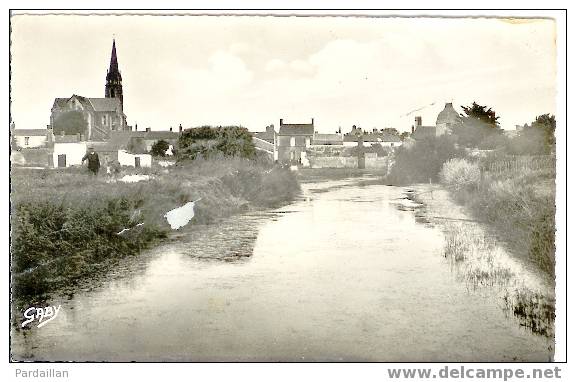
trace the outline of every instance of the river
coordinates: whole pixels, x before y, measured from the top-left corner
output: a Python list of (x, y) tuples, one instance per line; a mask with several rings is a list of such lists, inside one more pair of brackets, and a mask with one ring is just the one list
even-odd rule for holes
[(360, 182), (356, 178), (303, 184), (302, 196), (292, 204), (273, 211), (248, 213), (232, 217), (214, 225), (187, 228), (169, 241), (137, 257), (125, 260), (104, 280), (95, 281), (72, 296), (55, 299), (52, 304), (62, 306), (57, 318), (40, 328), (12, 332), (12, 357), (16, 360), (141, 361), (549, 361), (549, 341), (522, 328), (503, 312), (497, 293), (489, 288), (471, 290), (456, 278), (442, 251), (444, 239), (442, 230), (433, 224), (420, 221), (410, 209), (400, 208), (395, 203), (405, 190), (401, 188)]

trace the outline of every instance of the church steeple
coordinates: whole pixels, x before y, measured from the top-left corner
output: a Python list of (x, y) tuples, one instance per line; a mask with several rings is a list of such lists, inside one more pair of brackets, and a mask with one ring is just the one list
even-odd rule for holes
[(117, 54), (116, 52), (115, 39), (113, 39), (112, 52), (111, 51), (110, 65), (106, 75), (105, 98), (119, 98), (121, 104), (123, 109), (123, 102), (122, 79), (121, 74), (118, 68)]

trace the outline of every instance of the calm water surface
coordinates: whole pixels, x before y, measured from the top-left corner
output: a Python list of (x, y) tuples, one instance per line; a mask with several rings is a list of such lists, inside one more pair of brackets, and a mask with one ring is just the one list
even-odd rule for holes
[(439, 228), (417, 222), (413, 211), (399, 210), (393, 202), (403, 196), (401, 188), (378, 185), (360, 186), (352, 180), (304, 184), (302, 198), (290, 205), (272, 212), (260, 212), (234, 217), (216, 225), (189, 229), (173, 240), (123, 264), (107, 279), (69, 299), (54, 300), (52, 304), (62, 306), (58, 317), (44, 327), (12, 333), (12, 354), (17, 360), (207, 361), (547, 361), (550, 357), (547, 340), (520, 328), (515, 321), (504, 314), (495, 294), (489, 290), (471, 291), (455, 278), (442, 254), (443, 234)]

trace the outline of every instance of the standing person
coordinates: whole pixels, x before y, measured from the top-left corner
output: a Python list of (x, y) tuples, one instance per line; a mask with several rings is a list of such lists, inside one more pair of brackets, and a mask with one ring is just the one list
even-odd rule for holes
[(94, 150), (93, 147), (89, 147), (89, 151), (82, 159), (82, 163), (86, 160), (88, 160), (88, 169), (95, 175), (97, 175), (100, 167), (100, 163), (98, 155)]

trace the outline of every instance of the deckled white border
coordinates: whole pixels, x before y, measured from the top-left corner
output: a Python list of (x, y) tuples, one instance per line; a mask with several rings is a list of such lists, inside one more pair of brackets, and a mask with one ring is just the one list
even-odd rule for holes
[[(18, 367), (31, 369), (51, 367), (69, 369), (72, 381), (131, 380), (163, 380), (181, 378), (188, 380), (265, 381), (324, 380), (339, 381), (362, 380), (387, 380), (385, 368), (399, 366), (423, 367), (436, 366), (432, 364), (208, 364), (36, 364), (25, 365), (17, 364), (6, 365), (8, 358), (8, 313), (2, 316), (2, 345), (0, 355), (4, 380), (14, 380), (14, 370)], [(557, 301), (557, 338), (564, 338), (566, 305), (564, 305), (566, 280), (565, 274), (566, 234), (566, 158), (570, 163), (572, 172), (576, 171), (572, 146), (568, 158), (564, 157), (566, 142), (566, 131), (560, 128), (567, 125), (564, 116), (566, 112), (565, 94), (566, 88), (564, 72), (566, 68), (564, 47), (566, 28), (563, 12), (510, 10), (502, 11), (431, 11), (358, 11), (325, 10), (319, 11), (207, 11), (194, 11), (203, 14), (280, 14), (285, 16), (293, 14), (326, 15), (369, 15), (436, 16), (515, 17), (537, 17), (546, 16), (556, 18), (558, 29), (558, 93), (556, 114), (558, 123), (557, 230)], [(183, 6), (198, 8), (230, 8), (234, 7), (255, 8), (319, 8), (329, 6), (334, 8), (376, 8), (385, 6), (393, 8), (406, 7), (406, 3), (401, 1), (379, 3), (372, 1), (292, 1), (288, 2), (254, 1), (250, 2), (228, 1), (202, 1), (196, 2), (164, 1), (160, 2), (144, 1), (106, 1), (95, 2), (62, 1), (58, 2), (32, 1), (9, 1), (1, 18), (5, 34), (2, 40), (3, 98), (2, 106), (5, 128), (1, 140), (5, 160), (0, 163), (2, 186), (0, 190), (3, 201), (0, 205), (2, 216), (2, 243), (4, 250), (5, 271), (0, 273), (0, 282), (4, 288), (0, 305), (8, 307), (8, 203), (8, 75), (8, 8), (91, 8), (95, 7), (126, 8), (137, 6), (143, 8), (179, 8)], [(549, 7), (554, 8), (567, 8), (569, 1), (549, 1), (545, 2), (527, 1), (517, 3), (499, 0), (472, 4), (486, 8), (522, 5), (527, 8)], [(576, 369), (570, 365), (574, 362), (574, 334), (576, 328), (570, 328), (568, 341), (572, 363), (560, 365), (563, 369), (563, 380), (570, 380), (576, 377)], [(413, 1), (409, 4), (416, 8), (428, 8), (433, 5), (439, 8), (461, 8), (465, 5), (456, 1)], [(558, 341), (556, 348), (556, 361), (565, 361), (566, 351), (563, 341)], [(533, 364), (512, 365), (500, 364), (493, 366), (510, 367), (522, 367), (528, 372)], [(180, 11), (144, 11), (141, 13), (184, 13)], [(576, 261), (575, 254), (569, 254), (571, 271)], [(574, 319), (573, 304), (569, 304), (569, 314)], [(106, 13), (106, 11), (83, 11), (83, 13)], [(573, 201), (570, 205), (570, 212), (574, 212)], [(570, 295), (574, 301), (575, 292), (571, 290)], [(571, 139), (576, 134), (576, 130), (572, 130)], [(474, 364), (479, 367), (483, 364)], [(570, 124), (576, 126), (571, 120)]]

